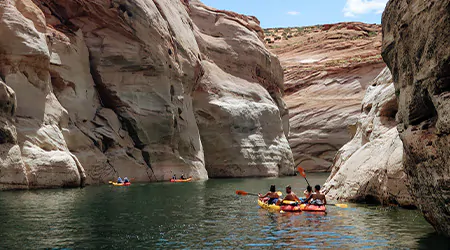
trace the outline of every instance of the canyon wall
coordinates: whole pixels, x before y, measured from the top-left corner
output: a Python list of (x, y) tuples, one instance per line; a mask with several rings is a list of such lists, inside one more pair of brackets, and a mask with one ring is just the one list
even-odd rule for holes
[(414, 206), (413, 200), (407, 189), (407, 177), (403, 167), (403, 147), (397, 131), (396, 117), (398, 106), (391, 74), (386, 67), (368, 88), (361, 105), (361, 113), (358, 120), (356, 133), (353, 139), (341, 148), (335, 156), (332, 172), (324, 186), (324, 191), (330, 198), (338, 200), (348, 200), (358, 202), (380, 203), (386, 205), (398, 205), (406, 207)]
[(259, 21), (253, 17), (247, 17), (230, 12), (214, 10), (199, 3), (195, 4), (191, 3), (190, 11), (193, 22), (197, 25), (196, 34), (197, 39), (203, 59), (202, 65), (205, 72), (193, 96), (193, 103), (202, 141), (204, 147), (206, 163), (206, 168), (210, 177), (245, 177), (289, 175), (293, 175), (293, 160), (291, 151), (286, 137), (289, 131), (288, 111), (282, 99), (283, 91), (283, 73), (279, 60), (273, 54), (266, 50), (262, 38), (262, 30), (259, 26)]
[(337, 151), (353, 137), (356, 131), (355, 125), (360, 114), (360, 105), (366, 89), (371, 81), (380, 73), (385, 66), (380, 56), (381, 48), (381, 25), (358, 23), (338, 23), (308, 27), (269, 29), (265, 29), (265, 40), (269, 49), (279, 56), (285, 75), (285, 101), (289, 110), (290, 133), (288, 139), (293, 152), (296, 165), (301, 165), (306, 171), (330, 171), (333, 159)]
[(0, 3), (0, 89), (1, 121), (0, 138), (0, 189), (41, 188), (103, 183), (118, 176), (127, 176), (135, 181), (162, 181), (183, 173), (198, 179), (214, 177), (249, 176), (275, 176), (294, 173), (292, 155), (285, 135), (288, 133), (287, 110), (282, 99), (283, 72), (277, 58), (265, 49), (262, 39), (262, 31), (256, 18), (212, 9), (196, 1), (162, 0), (113, 1), (37, 0), (5, 0)]
[(383, 31), (383, 58), (392, 72), (396, 91), (398, 95), (398, 130), (403, 143), (404, 153), (403, 164), (410, 183), (409, 189), (416, 203), (426, 218), (435, 228), (440, 233), (450, 236), (450, 109), (450, 0), (432, 0), (428, 1), (412, 0), (390, 0), (387, 5), (382, 19)]

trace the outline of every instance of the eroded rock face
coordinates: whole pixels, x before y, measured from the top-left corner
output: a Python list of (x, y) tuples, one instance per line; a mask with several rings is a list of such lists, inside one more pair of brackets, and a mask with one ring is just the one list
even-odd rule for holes
[(228, 12), (221, 12), (198, 3), (191, 5), (191, 17), (197, 26), (196, 33), (197, 40), (204, 58), (202, 65), (205, 72), (193, 96), (195, 112), (199, 127), (206, 158), (206, 167), (210, 177), (229, 177), (268, 176), (288, 175), (293, 174), (293, 161), (292, 154), (285, 136), (289, 127), (288, 120), (284, 118), (285, 126), (280, 118), (287, 117), (287, 111), (281, 98), (283, 85), (283, 73), (279, 61), (273, 54), (266, 50), (258, 33), (262, 31), (256, 18), (245, 17)]
[(450, 1), (444, 0), (419, 1), (391, 0), (387, 5), (382, 19), (383, 31), (383, 58), (392, 72), (395, 86), (398, 97), (399, 109), (398, 116), (400, 137), (403, 142), (405, 155), (404, 160), (404, 166), (410, 182), (409, 189), (414, 198), (416, 203), (428, 221), (441, 233), (450, 235), (450, 114), (450, 39)]
[(378, 75), (385, 66), (380, 56), (381, 46), (381, 27), (377, 25), (358, 23), (338, 23), (321, 26), (265, 30), (267, 46), (279, 57), (285, 73), (285, 101), (289, 110), (290, 133), (288, 139), (293, 152), (296, 165), (300, 165), (308, 171), (329, 171), (335, 154), (344, 144), (351, 140), (355, 132), (355, 125), (360, 113), (360, 105), (366, 89), (371, 81)]
[(407, 177), (403, 167), (403, 147), (397, 131), (395, 118), (397, 111), (397, 100), (391, 74), (386, 67), (382, 72), (372, 83), (368, 88), (361, 106), (361, 114), (358, 120), (356, 133), (353, 139), (341, 148), (335, 156), (332, 172), (325, 185), (325, 193), (333, 199), (348, 200), (359, 202), (371, 202), (385, 204), (394, 204), (402, 206), (413, 206), (413, 200), (407, 189)]
[[(135, 181), (167, 181), (173, 174), (191, 176), (195, 179), (208, 179), (206, 165), (216, 177), (241, 176), (270, 176), (293, 173), (292, 155), (284, 133), (287, 111), (281, 99), (283, 78), (279, 61), (265, 49), (261, 39), (262, 31), (256, 18), (211, 9), (199, 3), (176, 0), (146, 1), (5, 0), (0, 3), (0, 60), (0, 105), (5, 116), (1, 118), (1, 131), (0, 188), (32, 188), (66, 186), (79, 186), (85, 183), (103, 183), (119, 176), (127, 176)], [(213, 20), (222, 14), (223, 25), (216, 29), (223, 34), (222, 42), (233, 49), (224, 54), (220, 44), (211, 43), (215, 26), (202, 19)], [(196, 111), (214, 112), (215, 107), (221, 110), (222, 120), (205, 125)], [(221, 137), (234, 139), (217, 149), (213, 138), (205, 135), (214, 132)], [(226, 97), (217, 96), (213, 88), (218, 88)], [(237, 124), (247, 124), (243, 130), (233, 128)], [(205, 163), (204, 143), (209, 147)], [(262, 127), (259, 131), (250, 130), (246, 127)], [(230, 169), (214, 172), (216, 167)], [(246, 51), (251, 52), (253, 57), (242, 53)], [(252, 113), (255, 106), (258, 112)]]
[[(45, 18), (41, 11), (31, 1), (23, 0), (8, 0), (0, 2), (0, 59), (0, 75), (3, 81), (1, 84), (6, 90), (7, 101), (3, 106), (4, 116), (2, 116), (3, 132), (9, 131), (7, 139), (1, 142), (2, 154), (2, 165), (0, 189), (32, 188), (63, 186), (78, 186), (83, 185), (85, 177), (82, 167), (68, 149), (62, 134), (62, 130), (67, 127), (68, 117), (67, 111), (60, 104), (53, 93), (49, 71), (50, 54), (46, 40)], [(6, 89), (3, 84), (9, 85)]]

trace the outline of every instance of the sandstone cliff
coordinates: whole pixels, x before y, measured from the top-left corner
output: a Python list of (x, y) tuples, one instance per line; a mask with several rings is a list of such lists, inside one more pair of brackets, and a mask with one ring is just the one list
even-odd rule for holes
[(335, 156), (332, 172), (325, 185), (325, 193), (333, 199), (386, 204), (394, 204), (402, 206), (414, 206), (413, 201), (407, 189), (407, 180), (402, 161), (403, 157), (403, 147), (397, 131), (395, 117), (397, 113), (397, 100), (391, 75), (387, 67), (372, 83), (368, 88), (361, 106), (361, 114), (358, 120), (356, 133), (353, 139), (341, 148)]
[(383, 57), (392, 73), (396, 91), (398, 95), (398, 130), (404, 146), (404, 166), (410, 182), (409, 189), (414, 198), (416, 203), (426, 218), (439, 232), (450, 236), (450, 113), (450, 0), (432, 0), (428, 1), (412, 0), (390, 0), (387, 5), (382, 19), (383, 31)]
[(360, 112), (360, 105), (366, 89), (369, 84), (381, 71), (385, 66), (381, 59), (381, 26), (359, 23), (339, 23), (327, 25), (310, 27), (275, 29), (265, 29), (267, 47), (279, 57), (285, 73), (285, 100), (289, 110), (290, 129), (289, 142), (294, 155), (295, 163), (310, 171), (329, 171), (335, 154), (344, 144), (350, 141), (356, 130), (355, 126)]
[(286, 138), (289, 130), (288, 112), (282, 99), (283, 89), (283, 72), (279, 61), (273, 54), (266, 50), (262, 38), (262, 30), (259, 26), (259, 21), (253, 17), (246, 17), (229, 12), (217, 11), (198, 3), (190, 5), (191, 17), (197, 27), (195, 31), (197, 39), (203, 59), (202, 65), (205, 72), (193, 96), (193, 102), (198, 124), (205, 153), (206, 166), (209, 177), (258, 176), (273, 176), (293, 174), (293, 161), (292, 154)]
[(197, 179), (233, 176), (274, 176), (293, 173), (292, 155), (285, 136), (288, 130), (287, 111), (281, 98), (283, 78), (280, 62), (265, 49), (261, 37), (262, 31), (256, 18), (211, 9), (196, 1), (164, 0), (111, 1), (39, 0), (5, 0), (0, 3), (0, 104), (2, 108), (0, 136), (0, 189), (69, 186), (79, 186), (85, 183), (103, 183), (119, 175), (139, 181), (160, 181), (169, 179), (172, 173), (190, 175)]

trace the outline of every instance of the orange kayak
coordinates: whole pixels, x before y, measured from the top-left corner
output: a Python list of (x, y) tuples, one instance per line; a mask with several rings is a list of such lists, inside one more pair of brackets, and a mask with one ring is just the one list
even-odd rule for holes
[(171, 179), (170, 182), (190, 182), (192, 179), (192, 177), (190, 177), (186, 179)]

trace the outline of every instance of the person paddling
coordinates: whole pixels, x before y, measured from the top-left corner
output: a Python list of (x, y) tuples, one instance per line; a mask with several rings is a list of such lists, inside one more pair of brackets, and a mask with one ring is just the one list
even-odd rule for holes
[(176, 180), (176, 176), (175, 173), (172, 177), (173, 180)]
[(185, 179), (184, 174), (181, 174), (180, 179), (183, 180)]
[(286, 187), (286, 192), (287, 194), (283, 200), (284, 201), (301, 201), (293, 191), (292, 193), (292, 189), (290, 185), (289, 185), (287, 186)]
[(275, 185), (271, 185), (270, 188), (269, 192), (268, 192), (263, 196), (259, 193), (258, 195), (260, 199), (262, 199), (268, 197), (269, 199), (267, 203), (270, 204), (276, 204), (279, 198), (280, 198), (279, 194), (275, 191), (276, 189)]
[(315, 188), (315, 193), (310, 196), (306, 201), (313, 205), (326, 205), (326, 199), (325, 195), (320, 192), (321, 187), (319, 186), (321, 185), (316, 185)]
[(120, 176), (119, 176), (117, 180), (117, 183), (122, 183), (123, 182)]
[(300, 198), (301, 202), (304, 203), (305, 203), (308, 198), (313, 194), (312, 189), (312, 187), (308, 185), (305, 191), (304, 192), (305, 198)]
[(129, 183), (130, 182), (128, 178), (126, 177), (124, 177), (124, 183)]

